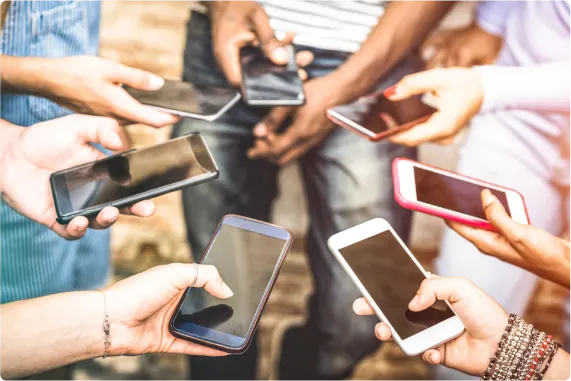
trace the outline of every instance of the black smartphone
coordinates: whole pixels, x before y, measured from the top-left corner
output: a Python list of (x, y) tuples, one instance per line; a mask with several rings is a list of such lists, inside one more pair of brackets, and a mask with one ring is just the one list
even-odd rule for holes
[(124, 86), (125, 90), (132, 96), (141, 103), (161, 110), (173, 114), (185, 117), (210, 121), (216, 120), (234, 105), (241, 97), (240, 93), (233, 89), (173, 80), (165, 80), (163, 87), (155, 91), (147, 91), (139, 90)]
[(206, 249), (200, 263), (216, 266), (225, 283), (231, 288), (234, 294), (230, 299), (222, 300), (212, 296), (201, 288), (188, 288), (181, 299), (170, 321), (169, 328), (172, 335), (229, 353), (238, 354), (246, 351), (251, 342), (263, 310), (278, 275), (279, 271), (292, 242), (292, 235), (286, 229), (263, 222), (235, 215), (227, 215), (221, 220)]
[(217, 178), (219, 174), (217, 166), (206, 144), (199, 133), (192, 133), (160, 144), (113, 155), (103, 159), (53, 173), (50, 178), (51, 187), (59, 224), (65, 224), (77, 216), (95, 217), (105, 206), (125, 207), (137, 202)]
[(302, 106), (305, 102), (305, 97), (302, 80), (299, 78), (298, 67), (295, 61), (295, 53), (292, 45), (284, 46), (290, 58), (289, 62), (285, 65), (276, 65), (266, 57), (261, 49), (253, 47), (243, 47), (240, 52), (240, 57), (242, 81), (241, 85), (243, 98), (246, 104), (252, 106)]

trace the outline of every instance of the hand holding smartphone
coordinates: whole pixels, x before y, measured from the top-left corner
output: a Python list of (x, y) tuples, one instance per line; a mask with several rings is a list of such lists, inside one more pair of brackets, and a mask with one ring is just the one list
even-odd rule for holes
[(490, 230), (496, 230), (486, 219), (481, 200), (481, 194), (484, 189), (489, 189), (498, 199), (513, 220), (523, 224), (529, 224), (529, 219), (527, 213), (523, 196), (514, 190), (413, 161), (405, 158), (398, 158), (393, 161), (393, 178), (395, 199), (402, 207), (413, 210), (433, 215), (479, 228)]
[(226, 283), (234, 293), (232, 297), (223, 301), (212, 296), (203, 289), (197, 288), (188, 288), (179, 303), (170, 321), (169, 330), (173, 336), (202, 344), (229, 353), (239, 354), (245, 352), (250, 344), (257, 327), (260, 317), (292, 241), (292, 234), (281, 227), (235, 215), (228, 215), (223, 218), (210, 241), (200, 263), (215, 266)]
[(241, 49), (240, 54), (241, 73), (242, 79), (241, 87), (245, 103), (250, 106), (302, 106), (305, 102), (305, 96), (303, 88), (303, 83), (299, 76), (298, 69), (295, 59), (295, 54), (293, 46), (289, 45), (284, 48), (288, 51), (289, 61), (286, 65), (277, 65), (264, 55), (263, 51), (259, 48), (248, 46)]
[(391, 136), (409, 129), (412, 127), (429, 119), (436, 110), (428, 104), (427, 97), (415, 96), (399, 101), (391, 101), (381, 92), (377, 92), (363, 97), (350, 104), (340, 105), (327, 110), (327, 117), (333, 122), (374, 142), (385, 139)]
[(423, 268), (385, 219), (376, 218), (334, 235), (328, 240), (328, 246), (335, 257), (353, 281), (381, 321), (385, 322), (390, 328), (395, 341), (408, 356), (416, 355), (459, 336), (464, 330), (463, 324), (447, 302), (439, 301), (429, 308), (418, 312), (413, 312), (408, 309), (408, 304), (416, 294), (420, 285), (427, 275)]
[(150, 147), (121, 153), (96, 161), (53, 173), (50, 177), (52, 192), (59, 223), (65, 224), (77, 216), (94, 216), (107, 206), (123, 207), (170, 192), (217, 178), (219, 171), (212, 156), (200, 134), (193, 133)]

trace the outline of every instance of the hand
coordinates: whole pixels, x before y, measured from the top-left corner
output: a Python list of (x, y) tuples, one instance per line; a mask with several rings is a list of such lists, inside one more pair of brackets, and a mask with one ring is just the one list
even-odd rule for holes
[(259, 46), (271, 61), (279, 65), (286, 65), (289, 59), (287, 50), (283, 46), (289, 44), (293, 41), (293, 34), (288, 34), (284, 40), (278, 41), (270, 25), (269, 20), (262, 6), (252, 1), (214, 1), (206, 3), (209, 10), (212, 26), (213, 51), (218, 63), (230, 84), (238, 87), (241, 82), (241, 74), (239, 57), (241, 48), (248, 45)]
[(570, 246), (568, 242), (533, 226), (521, 224), (515, 221), (508, 215), (500, 202), (489, 190), (484, 190), (481, 196), (486, 218), (497, 230), (496, 232), (473, 228), (459, 223), (448, 222), (449, 226), (459, 234), (471, 242), (483, 253), (525, 269), (543, 278), (550, 280), (568, 288), (570, 284)]
[(226, 353), (173, 337), (169, 332), (168, 328), (169, 322), (182, 295), (188, 286), (201, 287), (214, 296), (225, 300), (234, 294), (223, 281), (215, 267), (210, 265), (197, 265), (198, 275), (196, 279), (195, 264), (174, 264), (159, 266), (121, 281), (104, 290), (107, 299), (108, 313), (111, 323), (112, 340), (109, 350), (110, 355), (131, 355), (160, 352), (181, 353), (192, 355), (221, 356)]
[(423, 57), (427, 57), (426, 62), (428, 68), (451, 67), (457, 66), (466, 67), (470, 67), (476, 65), (485, 65), (493, 63), (497, 56), (502, 45), (503, 41), (501, 37), (486, 32), (475, 23), (462, 29), (446, 30), (437, 33), (430, 37), (423, 45), (421, 49)]
[[(299, 108), (287, 107), (274, 107), (254, 128), (254, 134), (256, 138), (254, 145), (248, 152), (248, 158), (253, 159), (265, 158), (280, 165), (284, 165), (300, 157), (313, 147), (322, 142), (335, 126), (326, 117), (326, 110), (345, 101), (340, 97), (339, 84), (332, 75), (311, 79), (304, 86), (307, 103)], [(292, 117), (292, 121), (285, 131), (279, 134), (275, 133), (288, 117)]]
[[(412, 311), (422, 311), (433, 305), (436, 300), (444, 300), (449, 302), (465, 327), (465, 331), (458, 337), (433, 349), (428, 350), (422, 354), (422, 359), (426, 362), (434, 365), (441, 364), (474, 376), (480, 376), (486, 369), (497, 348), (508, 321), (508, 315), (497, 302), (496, 302), (482, 290), (465, 278), (440, 278), (436, 277), (423, 281), (416, 295), (407, 306)], [(372, 315), (373, 311), (364, 298), (356, 299), (353, 306), (354, 312), (359, 315)], [(382, 322), (376, 325), (375, 332), (378, 339), (384, 341), (389, 340), (391, 336), (391, 331), (388, 325)]]
[[(125, 146), (120, 137), (123, 132), (115, 120), (105, 118), (81, 115), (72, 115), (36, 124), (28, 128), (14, 127), (21, 129), (19, 135), (10, 142), (2, 156), (0, 166), (3, 174), (0, 180), (3, 199), (13, 208), (25, 216), (48, 227), (61, 236), (67, 239), (78, 239), (86, 233), (88, 226), (98, 229), (109, 228), (116, 220), (120, 211), (113, 207), (106, 207), (91, 222), (84, 216), (75, 217), (66, 227), (56, 222), (56, 213), (49, 181), (51, 173), (85, 163), (104, 158), (105, 154), (93, 147), (90, 143), (99, 143), (104, 147), (111, 150), (120, 150)], [(149, 216), (154, 213), (155, 207), (152, 201), (148, 200), (135, 204), (122, 212), (141, 216)]]
[(43, 59), (45, 63), (43, 70), (38, 70), (37, 75), (42, 77), (48, 84), (40, 93), (55, 102), (78, 113), (111, 117), (126, 123), (141, 123), (156, 127), (162, 127), (176, 122), (179, 118), (173, 115), (159, 111), (149, 106), (143, 105), (128, 94), (121, 86), (123, 84), (139, 90), (158, 90), (163, 86), (164, 80), (160, 77), (148, 72), (130, 67), (108, 60), (97, 57), (86, 56), (49, 59)]
[(430, 142), (442, 144), (451, 144), (454, 138), (468, 122), (479, 110), (482, 104), (484, 93), (480, 77), (475, 70), (463, 68), (451, 68), (449, 69), (434, 69), (405, 76), (402, 80), (392, 87), (386, 90), (384, 94), (391, 100), (402, 100), (417, 94), (429, 92), (434, 96), (434, 102), (439, 111), (435, 112), (426, 122), (418, 124), (410, 129), (395, 135), (388, 139), (391, 142), (407, 146), (416, 146), (423, 143)]

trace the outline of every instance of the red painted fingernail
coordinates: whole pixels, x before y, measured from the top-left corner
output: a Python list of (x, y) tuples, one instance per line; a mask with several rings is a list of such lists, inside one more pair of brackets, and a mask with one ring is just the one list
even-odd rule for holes
[(386, 89), (383, 93), (385, 97), (389, 98), (395, 95), (396, 94), (397, 86), (398, 85), (394, 85)]

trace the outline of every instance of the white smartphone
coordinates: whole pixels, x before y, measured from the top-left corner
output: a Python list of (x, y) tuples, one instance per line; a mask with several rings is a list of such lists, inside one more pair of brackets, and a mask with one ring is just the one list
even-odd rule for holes
[(529, 219), (527, 213), (523, 196), (514, 190), (469, 177), (404, 158), (396, 158), (393, 163), (393, 180), (396, 201), (403, 207), (459, 222), (483, 229), (494, 230), (494, 228), (486, 219), (481, 199), (481, 192), (485, 189), (489, 189), (498, 199), (512, 219), (523, 224), (529, 224)]
[(408, 305), (415, 295), (420, 285), (427, 275), (423, 268), (385, 219), (376, 218), (336, 234), (328, 239), (328, 245), (333, 254), (357, 286), (364, 297), (373, 309), (378, 318), (389, 326), (394, 340), (408, 356), (417, 355), (459, 336), (465, 328), (460, 319), (453, 311), (447, 302), (438, 301), (431, 307), (421, 312), (413, 312), (408, 309)]
[(208, 121), (214, 121), (220, 117), (240, 100), (241, 94), (233, 89), (173, 80), (165, 80), (163, 87), (155, 91), (146, 91), (134, 89), (127, 86), (123, 86), (127, 92), (141, 103), (166, 112), (180, 116)]

